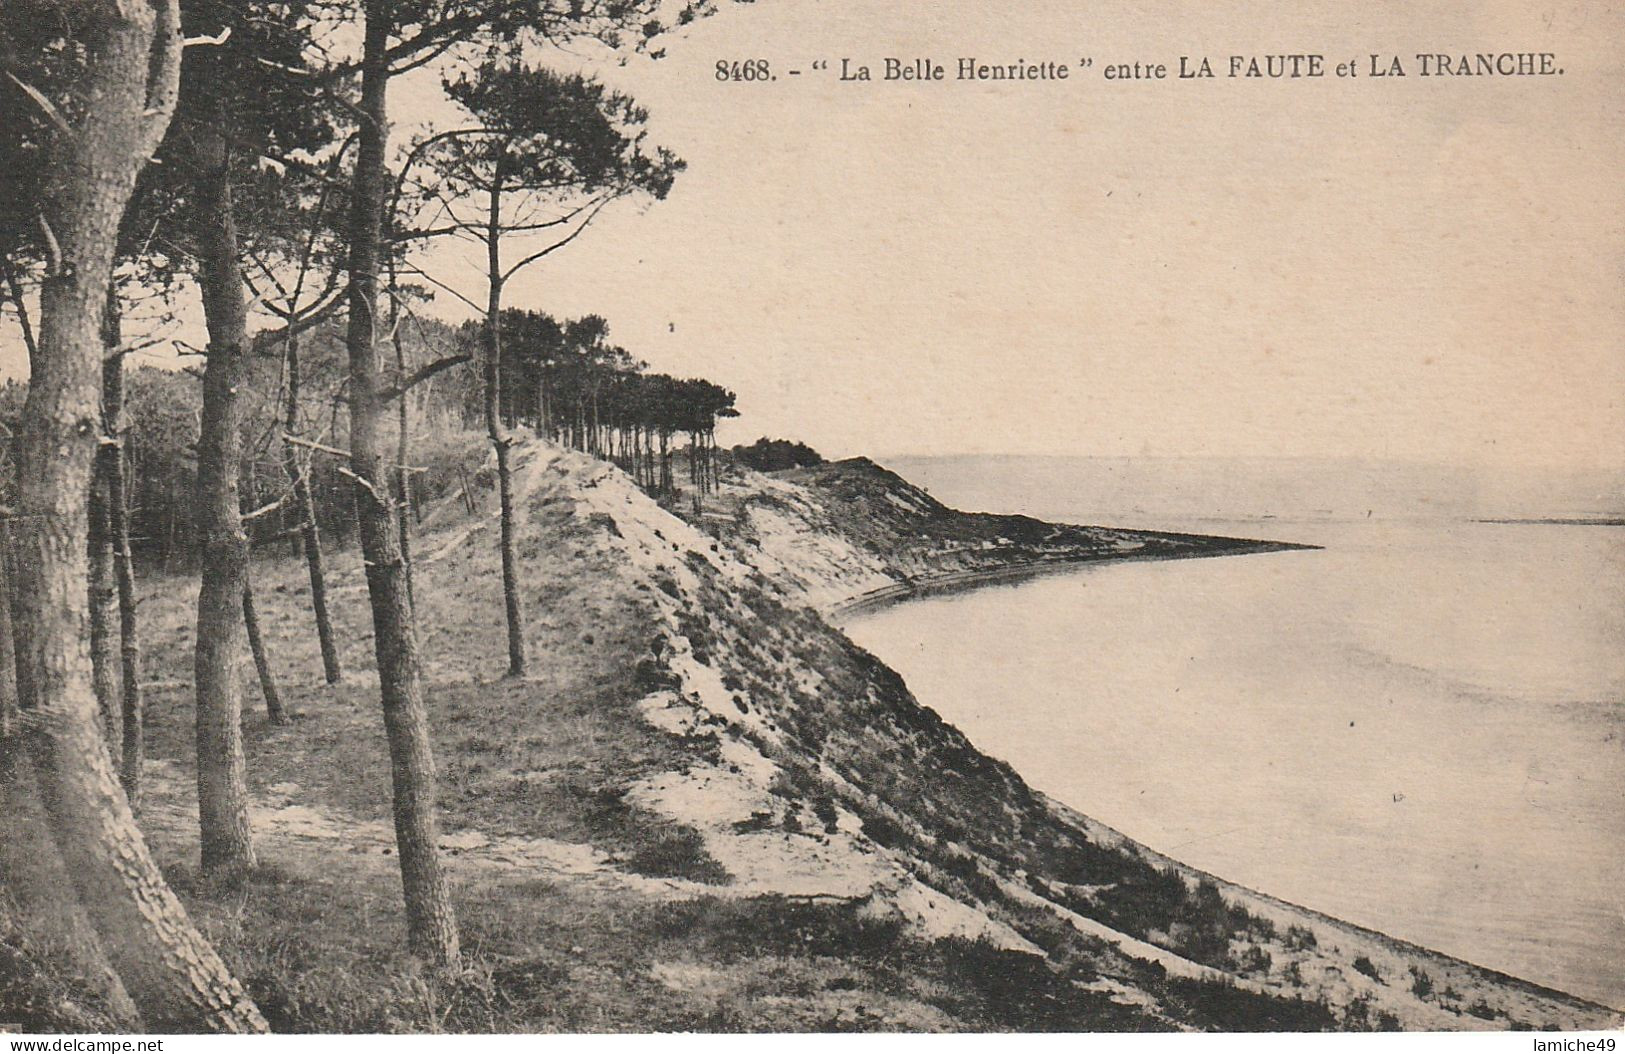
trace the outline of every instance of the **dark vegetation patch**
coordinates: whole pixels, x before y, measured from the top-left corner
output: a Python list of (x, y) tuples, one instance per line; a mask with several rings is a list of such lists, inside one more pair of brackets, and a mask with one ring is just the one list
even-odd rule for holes
[(1298, 951), (1312, 950), (1316, 948), (1318, 943), (1313, 931), (1300, 925), (1289, 925), (1284, 936), (1284, 944), (1289, 950)]
[(870, 964), (891, 962), (903, 952), (906, 943), (903, 919), (895, 916), (876, 917), (860, 913), (854, 905), (842, 902), (826, 902), (772, 895), (745, 899), (699, 899), (670, 905), (658, 933), (664, 940), (680, 940), (709, 961), (726, 964), (761, 955), (790, 956), (800, 955), (842, 957)]
[(783, 439), (770, 439), (764, 436), (749, 445), (735, 445), (730, 452), (735, 460), (746, 467), (761, 472), (775, 472), (795, 468), (803, 468), (822, 464), (824, 460), (816, 450), (801, 442)]
[(1238, 971), (1244, 974), (1259, 975), (1267, 975), (1271, 970), (1273, 963), (1273, 958), (1268, 950), (1258, 945), (1254, 945), (1246, 948), (1238, 959)]
[(950, 938), (938, 943), (951, 971), (968, 982), (967, 991), (947, 1001), (946, 1007), (961, 1015), (1004, 1025), (1013, 1020), (1022, 1032), (1076, 1032), (1153, 1031), (1168, 1027), (1151, 1019), (1141, 1010), (1118, 1005), (1101, 993), (1083, 990), (1072, 980), (1036, 956), (999, 949), (984, 942)]
[(731, 876), (706, 850), (703, 835), (688, 826), (670, 824), (657, 829), (652, 836), (643, 833), (648, 829), (634, 829), (645, 838), (625, 855), (621, 863), (628, 870), (651, 877), (679, 878), (711, 884), (725, 884), (731, 881)]
[[(1276, 935), (1273, 924), (1224, 899), (1214, 882), (1203, 877), (1193, 888), (1176, 870), (1157, 868), (1130, 854), (1121, 854), (1129, 860), (1119, 871), (1116, 881), (1093, 897), (1095, 915), (1120, 930), (1143, 939), (1163, 938), (1155, 941), (1198, 963), (1233, 972), (1247, 970), (1247, 964), (1237, 958), (1232, 949), (1232, 941), (1268, 941)], [(1255, 956), (1251, 961), (1255, 970), (1260, 962)]]
[(1339, 1023), (1342, 1030), (1353, 1032), (1375, 1032), (1398, 1031), (1401, 1027), (1398, 1018), (1389, 1011), (1373, 1009), (1373, 1002), (1369, 996), (1361, 996), (1352, 1000), (1344, 1009)]
[(757, 957), (833, 959), (867, 979), (863, 983), (848, 975), (839, 979), (840, 988), (870, 987), (895, 997), (908, 996), (929, 1003), (970, 1028), (1031, 1031), (1087, 1031), (1154, 1030), (1165, 1026), (1140, 1010), (1120, 1007), (1096, 993), (1085, 991), (1037, 957), (958, 937), (927, 943), (908, 936), (901, 919), (869, 917), (849, 904), (808, 902), (782, 897), (765, 897), (747, 901), (703, 902), (674, 906), (663, 932), (714, 962), (737, 963)]
[(1209, 1030), (1243, 1032), (1294, 1032), (1329, 1031), (1339, 1028), (1340, 1020), (1324, 1002), (1257, 993), (1219, 980), (1170, 978), (1161, 987), (1170, 1011), (1181, 1019)]

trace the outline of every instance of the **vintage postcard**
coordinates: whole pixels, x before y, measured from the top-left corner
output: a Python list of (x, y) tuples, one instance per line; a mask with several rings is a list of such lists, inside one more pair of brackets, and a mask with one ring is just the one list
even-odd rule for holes
[(0, 1027), (46, 1035), (544, 1033), (1538, 1033), (1533, 1050), (1612, 1050), (1625, 1013), (1625, 155), (1625, 17), (1611, 3), (881, 2), (871, 0), (9, 0), (0, 10), (0, 537)]

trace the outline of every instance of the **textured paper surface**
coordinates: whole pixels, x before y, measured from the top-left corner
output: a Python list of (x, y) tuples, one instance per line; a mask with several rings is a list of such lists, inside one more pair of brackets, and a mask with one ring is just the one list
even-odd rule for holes
[[(871, 456), (953, 506), (1079, 523), (1277, 540), (1321, 548), (1197, 561), (1122, 563), (1009, 587), (921, 599), (844, 623), (853, 638), (901, 673), (916, 696), (1043, 792), (1161, 852), (1250, 889), (1607, 1005), (1625, 1008), (1625, 608), (1625, 135), (1625, 18), (1616, 4), (1243, 2), (769, 0), (733, 5), (663, 42), (663, 57), (616, 63), (587, 47), (545, 58), (600, 77), (650, 109), (650, 135), (689, 165), (666, 201), (608, 210), (579, 245), (512, 281), (508, 304), (611, 319), (617, 341), (669, 374), (712, 377), (736, 392), (743, 416), (720, 435), (724, 445), (774, 435), (805, 441), (829, 457)], [(395, 146), (451, 118), (431, 67), (394, 84)], [(450, 285), (479, 295), (478, 255), (436, 246), (424, 258)], [(201, 321), (183, 305), (176, 332), (201, 347)], [(26, 359), (15, 341), (0, 344), (0, 364), (22, 376)], [(460, 321), (456, 299), (440, 296), (433, 311)]]

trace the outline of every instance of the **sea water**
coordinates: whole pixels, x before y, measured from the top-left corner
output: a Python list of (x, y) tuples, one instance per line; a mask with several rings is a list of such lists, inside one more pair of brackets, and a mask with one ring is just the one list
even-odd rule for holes
[(1062, 575), (911, 601), (847, 620), (851, 636), (901, 673), (916, 696), (1041, 790), (1177, 859), (1250, 887), (1483, 965), (1625, 1008), (1625, 646), (1625, 527), (1479, 523), (1458, 515), (1339, 518), (1327, 512), (1244, 517), (1105, 514), (1080, 489), (1069, 517), (1064, 489), (1046, 488), (1040, 501), (991, 488), (984, 470), (961, 475), (916, 464), (907, 471), (948, 502), (1080, 520), (1306, 542), (1324, 549), (1180, 561), (1086, 565)]

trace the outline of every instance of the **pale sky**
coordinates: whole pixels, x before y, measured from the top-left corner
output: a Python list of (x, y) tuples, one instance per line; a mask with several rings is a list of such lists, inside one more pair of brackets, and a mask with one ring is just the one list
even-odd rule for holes
[[(651, 134), (690, 163), (669, 198), (644, 210), (624, 204), (509, 291), (510, 304), (608, 317), (614, 339), (662, 371), (704, 375), (735, 389), (744, 416), (728, 441), (765, 433), (803, 438), (830, 455), (949, 453), (1361, 456), (1430, 461), (1625, 467), (1625, 120), (1622, 13), (1601, 3), (1303, 3), (1292, 5), (1114, 0), (1024, 3), (767, 0), (723, 11), (670, 43), (668, 57), (601, 71), (652, 110)], [(1563, 77), (1422, 79), (1416, 52), (1553, 51)], [(1222, 77), (1228, 55), (1319, 51), (1330, 64), (1359, 59), (1356, 79), (1236, 82)], [(949, 67), (945, 83), (851, 85), (808, 69), (815, 58), (880, 66), (885, 57), (928, 57)], [(1059, 61), (1074, 67), (1062, 84), (965, 84), (952, 80), (958, 58)], [(1177, 62), (1180, 55), (1211, 57), (1220, 80), (1107, 83), (1098, 72), (1108, 62)], [(716, 59), (769, 58), (780, 78), (771, 84), (718, 84)], [(1399, 54), (1410, 77), (1369, 78), (1370, 53)], [(434, 110), (410, 90), (395, 99), (401, 120)], [(480, 292), (475, 274), (440, 258), (445, 273)]]

